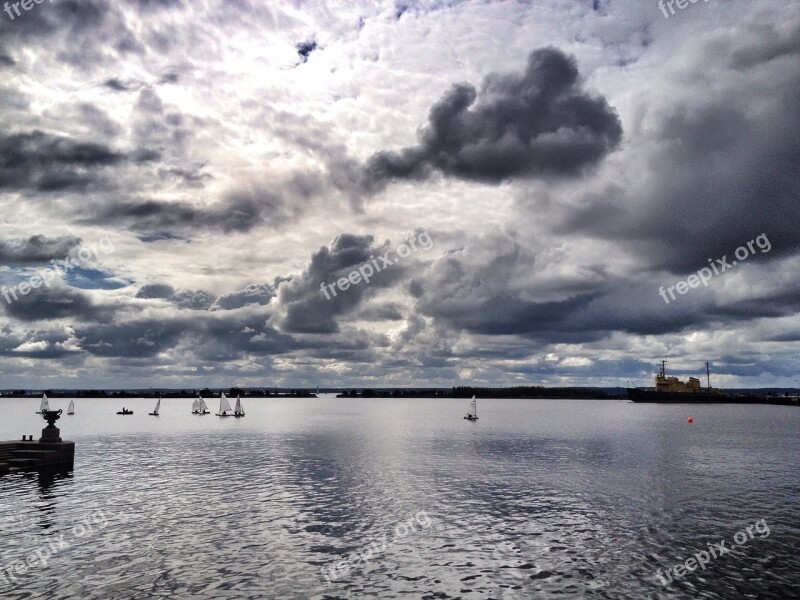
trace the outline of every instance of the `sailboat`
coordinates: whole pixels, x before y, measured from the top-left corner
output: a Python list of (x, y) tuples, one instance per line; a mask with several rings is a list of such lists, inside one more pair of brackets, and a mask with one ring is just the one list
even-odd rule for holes
[(234, 416), (238, 418), (239, 417), (244, 417), (245, 415), (241, 402), (240, 396), (237, 396), (237, 399), (234, 411)]
[(192, 409), (192, 414), (196, 414), (200, 415), (209, 414), (208, 407), (202, 397), (198, 396), (198, 398), (193, 402)]
[(475, 395), (473, 395), (470, 405), (470, 410), (464, 418), (464, 419), (472, 421), (478, 420), (477, 412)]
[(46, 411), (49, 411), (49, 404), (47, 396), (43, 393), (42, 397), (39, 411), (36, 412), (36, 414), (42, 414)]
[(149, 415), (154, 416), (159, 416), (159, 412), (161, 400), (160, 396), (156, 404), (153, 412), (149, 413)]
[(71, 401), (68, 407), (67, 415), (74, 415), (75, 413), (75, 408), (74, 401)]
[(215, 414), (221, 417), (234, 416), (231, 414), (232, 410), (227, 398), (223, 392), (220, 399), (220, 404), (218, 413)]

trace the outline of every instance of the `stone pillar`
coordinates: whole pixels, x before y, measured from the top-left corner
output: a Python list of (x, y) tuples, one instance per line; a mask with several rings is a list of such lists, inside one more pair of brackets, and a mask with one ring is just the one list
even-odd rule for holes
[(43, 429), (41, 438), (39, 439), (39, 443), (58, 443), (62, 442), (60, 435), (60, 429), (53, 425), (49, 425)]
[(60, 430), (55, 425), (55, 423), (60, 417), (62, 410), (56, 411), (45, 411), (42, 415), (44, 419), (49, 423), (42, 431), (42, 436), (39, 440), (39, 443), (58, 443), (62, 442), (60, 435)]

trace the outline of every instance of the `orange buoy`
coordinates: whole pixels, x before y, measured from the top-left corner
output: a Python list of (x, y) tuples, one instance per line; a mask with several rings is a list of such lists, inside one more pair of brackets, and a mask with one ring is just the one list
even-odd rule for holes
[(694, 420), (692, 416), (688, 417), (688, 421), (689, 423), (693, 423)]

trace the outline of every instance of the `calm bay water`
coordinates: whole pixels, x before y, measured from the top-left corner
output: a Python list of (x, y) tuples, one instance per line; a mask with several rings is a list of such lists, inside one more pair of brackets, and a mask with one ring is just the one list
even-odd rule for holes
[[(190, 400), (163, 400), (160, 418), (148, 416), (153, 400), (76, 400), (77, 415), (61, 418), (62, 436), (77, 443), (74, 471), (52, 477), (37, 473), (0, 477), (0, 562), (1, 598), (476, 598), (800, 598), (800, 410), (793, 407), (637, 405), (628, 402), (480, 400), (478, 423), (463, 420), (466, 400), (352, 400), (323, 395), (318, 399), (245, 399), (245, 419), (190, 415)], [(655, 575), (724, 539), (730, 548), (735, 533), (763, 519), (770, 530), (664, 587)], [(38, 400), (1, 400), (0, 440), (39, 433)], [(321, 571), (350, 558), (350, 572), (327, 579)], [(38, 550), (43, 557), (23, 574), (13, 566)], [(134, 416), (116, 416), (123, 403), (135, 411)], [(366, 564), (353, 553), (371, 548)], [(68, 400), (56, 399), (50, 407), (67, 409)]]

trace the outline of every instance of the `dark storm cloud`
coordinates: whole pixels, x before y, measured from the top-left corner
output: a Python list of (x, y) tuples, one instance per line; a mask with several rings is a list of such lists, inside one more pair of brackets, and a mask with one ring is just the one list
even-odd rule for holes
[(276, 286), (284, 279), (277, 279), (274, 285), (264, 284), (253, 284), (240, 291), (221, 296), (217, 299), (210, 308), (212, 311), (217, 310), (231, 310), (241, 308), (251, 304), (263, 306), (269, 304), (275, 293)]
[(214, 204), (192, 204), (180, 201), (172, 202), (154, 200), (120, 199), (113, 203), (97, 204), (90, 217), (82, 217), (82, 222), (107, 225), (124, 225), (139, 231), (159, 232), (155, 239), (166, 239), (175, 234), (169, 230), (176, 229), (196, 230), (201, 229), (217, 229), (226, 232), (245, 232), (265, 223), (274, 226), (282, 225), (287, 222), (291, 214), (290, 209), (280, 196), (270, 192), (253, 190), (231, 192), (221, 201)]
[[(339, 330), (336, 318), (362, 303), (370, 287), (378, 288), (394, 285), (406, 272), (403, 265), (398, 264), (376, 275), (369, 285), (326, 301), (320, 291), (320, 282), (334, 280), (387, 250), (387, 246), (375, 247), (371, 236), (342, 234), (333, 241), (330, 248), (323, 247), (313, 255), (308, 269), (299, 277), (277, 277), (272, 284), (253, 284), (239, 291), (220, 296), (212, 303), (206, 292), (179, 290), (168, 284), (149, 284), (141, 287), (135, 297), (142, 300), (164, 300), (180, 307), (201, 311), (190, 319), (172, 314), (141, 321), (75, 325), (76, 333), (86, 351), (102, 356), (117, 357), (151, 357), (171, 349), (186, 346), (188, 352), (202, 361), (229, 361), (252, 355), (270, 355), (302, 350), (307, 353), (317, 351), (332, 359), (328, 349), (319, 349), (319, 343), (303, 344), (296, 341), (290, 333), (333, 333)], [(356, 361), (369, 362), (372, 356), (369, 348), (389, 346), (386, 336), (365, 338), (362, 332), (350, 332), (336, 344), (340, 354)], [(387, 303), (365, 318), (401, 319), (397, 308)]]
[(11, 67), (15, 65), (17, 63), (9, 56), (4, 54), (0, 54), (0, 67)]
[(164, 284), (148, 284), (140, 288), (136, 295), (136, 298), (147, 299), (168, 299), (175, 294), (175, 290), (172, 286)]
[(26, 11), (11, 21), (4, 12), (0, 21), (0, 53), (9, 53), (10, 49), (23, 46), (35, 51), (40, 46), (44, 47), (43, 52), (36, 52), (37, 60), (51, 59), (84, 72), (94, 70), (98, 65), (109, 64), (121, 56), (131, 53), (143, 53), (144, 49), (138, 42), (135, 35), (129, 28), (125, 14), (114, 3), (91, 0), (61, 0), (57, 2), (45, 2)]
[(610, 185), (584, 196), (575, 206), (565, 206), (562, 220), (555, 230), (564, 235), (591, 235), (627, 244), (649, 268), (667, 269), (675, 273), (689, 273), (707, 265), (707, 260), (726, 256), (731, 260), (735, 250), (764, 233), (772, 246), (768, 254), (758, 250), (748, 263), (764, 262), (779, 259), (800, 250), (800, 143), (800, 78), (800, 46), (777, 35), (757, 50), (748, 45), (734, 54), (739, 65), (746, 61), (748, 73), (759, 80), (759, 85), (747, 84), (723, 62), (716, 73), (703, 72), (702, 77), (714, 77), (718, 91), (700, 94), (692, 104), (677, 102), (664, 106), (654, 117), (648, 153), (641, 157), (643, 173), (647, 176), (640, 187)]
[(123, 201), (112, 204), (98, 206), (92, 215), (84, 219), (85, 222), (97, 224), (116, 224), (129, 225), (133, 228), (143, 230), (187, 226), (193, 226), (196, 222), (204, 221), (211, 222), (215, 220), (202, 209), (183, 202), (161, 202), (153, 200), (135, 200)]
[(301, 59), (302, 63), (306, 63), (309, 59), (311, 53), (315, 51), (318, 46), (316, 41), (312, 39), (312, 40), (305, 41), (300, 43), (296, 45), (297, 52)]
[(107, 322), (113, 315), (114, 311), (113, 307), (101, 306), (94, 303), (89, 295), (74, 288), (53, 283), (50, 287), (43, 287), (32, 289), (26, 296), (18, 292), (16, 301), (9, 293), (10, 302), (3, 296), (0, 304), (7, 315), (21, 321), (31, 321), (65, 319), (74, 319), (78, 322)]
[[(530, 275), (537, 260), (533, 252), (507, 236), (493, 233), (471, 241), (462, 251), (448, 253), (434, 261), (428, 269), (414, 275), (408, 290), (416, 299), (415, 314), (434, 319), (436, 324), (446, 330), (466, 331), (475, 334), (494, 336), (523, 336), (551, 343), (588, 343), (606, 338), (615, 331), (642, 335), (655, 335), (678, 332), (691, 325), (704, 325), (715, 316), (710, 296), (699, 290), (692, 296), (666, 306), (658, 294), (658, 283), (605, 276), (584, 281), (543, 281)], [(728, 318), (746, 320), (746, 315)], [(546, 291), (545, 298), (536, 299)]]
[(253, 284), (242, 290), (214, 298), (207, 292), (200, 290), (175, 290), (172, 286), (165, 284), (150, 284), (142, 286), (136, 294), (136, 298), (165, 300), (174, 304), (179, 307), (194, 310), (234, 310), (251, 305), (262, 306), (267, 305), (274, 296), (277, 285), (285, 279), (277, 278), (274, 284)]
[(81, 239), (70, 235), (60, 236), (56, 238), (49, 238), (43, 235), (35, 235), (25, 239), (0, 241), (0, 263), (7, 264), (23, 264), (46, 263), (52, 260), (65, 258), (80, 245)]
[(248, 355), (268, 355), (285, 353), (296, 349), (297, 345), (292, 337), (280, 333), (267, 325), (263, 313), (241, 313), (224, 311), (217, 312), (181, 313), (176, 316), (133, 320), (125, 322), (112, 322), (100, 324), (81, 324), (75, 326), (75, 334), (86, 351), (97, 356), (138, 358), (151, 357), (176, 348), (181, 348), (184, 355), (206, 361), (222, 361), (235, 360)]
[(39, 131), (6, 135), (0, 134), (0, 189), (35, 189), (41, 191), (55, 191), (67, 189), (83, 189), (98, 181), (104, 169), (118, 165), (126, 159), (125, 155), (113, 150), (104, 144), (74, 140), (67, 137), (58, 137)]
[(434, 171), (466, 179), (497, 183), (512, 178), (578, 174), (582, 169), (598, 162), (619, 144), (623, 132), (619, 120), (604, 98), (592, 96), (581, 89), (576, 61), (553, 47), (531, 52), (524, 74), (490, 74), (484, 81), (480, 94), (469, 84), (457, 84), (431, 109), (428, 122), (419, 135), (419, 145), (395, 151), (379, 152), (369, 159), (364, 169), (363, 184), (366, 189), (378, 189), (391, 179), (424, 179)]
[(192, 321), (188, 317), (172, 318), (134, 320), (122, 323), (117, 322), (94, 325), (82, 324), (76, 327), (76, 336), (80, 341), (81, 347), (90, 353), (98, 356), (115, 357), (123, 356), (132, 357), (152, 357), (175, 346), (192, 326)]
[(190, 241), (185, 238), (172, 232), (162, 231), (151, 231), (149, 232), (143, 233), (137, 236), (138, 239), (144, 243), (153, 243), (161, 241), (181, 241), (187, 243)]
[(201, 359), (218, 363), (222, 361), (236, 360), (246, 356), (266, 356), (283, 354), (297, 349), (298, 345), (292, 336), (278, 332), (275, 328), (266, 324), (263, 313), (258, 311), (252, 314), (243, 314), (228, 312), (220, 312), (208, 313), (208, 318), (204, 319), (199, 334), (190, 336), (192, 353)]
[(0, 355), (21, 358), (52, 359), (59, 359), (80, 353), (80, 349), (70, 346), (71, 337), (69, 331), (64, 328), (53, 330), (35, 330), (27, 332), (17, 331), (8, 326), (0, 326)]
[(388, 250), (388, 245), (373, 247), (373, 237), (369, 235), (341, 234), (334, 239), (330, 248), (323, 246), (313, 254), (309, 266), (301, 275), (281, 284), (277, 290), (281, 313), (278, 321), (281, 331), (292, 333), (334, 333), (340, 330), (335, 317), (345, 314), (360, 304), (366, 295), (372, 290), (392, 285), (404, 276), (409, 262), (394, 265), (376, 274), (369, 284), (354, 285), (345, 291), (339, 291), (335, 297), (329, 293), (330, 299), (326, 299), (321, 290), (321, 284), (334, 282), (356, 268)]
[(710, 309), (710, 313), (716, 317), (721, 317), (726, 320), (735, 319), (753, 319), (790, 316), (797, 313), (800, 302), (800, 290), (793, 289), (779, 293), (772, 293), (765, 297), (761, 295), (737, 301)]

